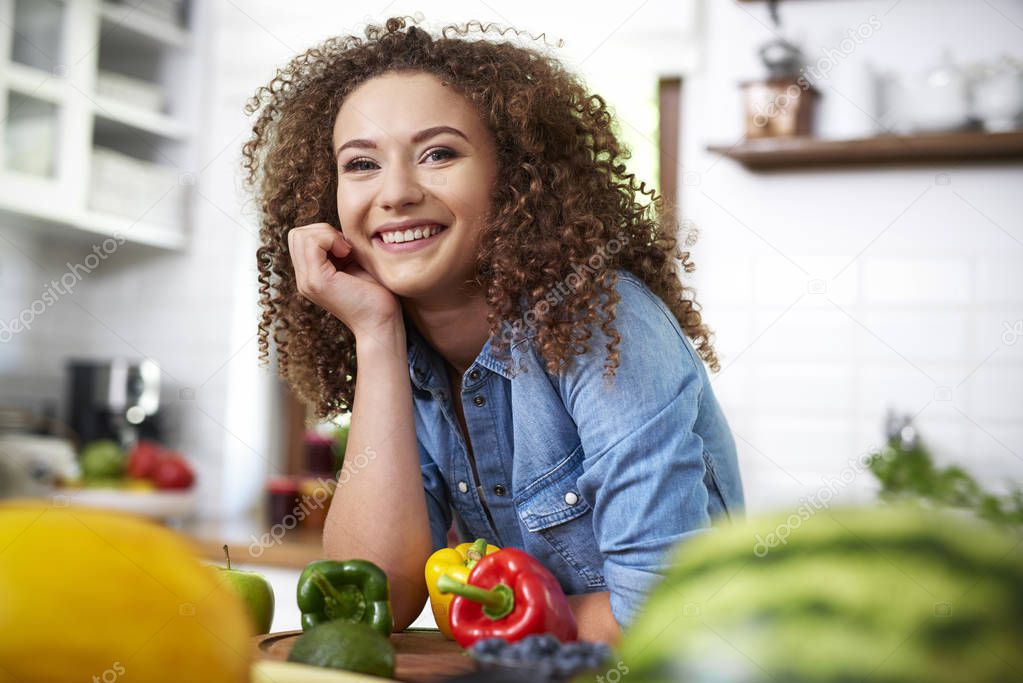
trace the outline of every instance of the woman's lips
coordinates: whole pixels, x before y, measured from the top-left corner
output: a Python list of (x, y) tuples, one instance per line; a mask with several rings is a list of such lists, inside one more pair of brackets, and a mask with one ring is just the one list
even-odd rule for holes
[(383, 241), (382, 237), (378, 234), (373, 237), (373, 244), (386, 251), (394, 253), (400, 253), (414, 251), (428, 246), (432, 244), (437, 240), (447, 231), (448, 226), (442, 226), (440, 231), (429, 237), (411, 241), (398, 243), (388, 243)]

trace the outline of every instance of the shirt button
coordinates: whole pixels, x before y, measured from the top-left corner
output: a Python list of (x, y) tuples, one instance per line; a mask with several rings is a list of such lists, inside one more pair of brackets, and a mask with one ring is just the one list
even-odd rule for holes
[(564, 498), (565, 502), (569, 505), (575, 505), (578, 501), (578, 496), (575, 492), (571, 492), (566, 493)]
[(486, 399), (482, 395), (478, 395), (473, 398), (473, 402), (476, 406), (481, 407), (485, 405)]
[(494, 493), (499, 496), (504, 496), (507, 492), (505, 486), (498, 484), (493, 487)]
[(459, 481), (457, 485), (458, 489), (461, 493), (467, 493), (469, 487), (468, 486), (467, 482), (463, 481)]
[(481, 374), (479, 370), (474, 370), (470, 373), (469, 378), (472, 380), (478, 380)]

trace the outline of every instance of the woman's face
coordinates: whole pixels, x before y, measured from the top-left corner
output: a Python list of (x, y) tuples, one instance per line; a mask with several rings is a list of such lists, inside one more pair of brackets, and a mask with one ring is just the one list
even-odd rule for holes
[[(490, 206), (490, 197), (497, 172), (495, 143), (492, 134), (468, 101), (433, 75), (423, 73), (405, 74), (389, 73), (364, 82), (347, 97), (336, 118), (333, 131), (333, 148), (337, 155), (338, 190), (337, 205), (343, 234), (353, 245), (357, 262), (389, 290), (404, 298), (416, 298), (453, 292), (472, 278), (479, 235)], [(441, 232), (425, 240), (387, 245), (380, 232), (390, 224), (410, 220), (446, 226)]]

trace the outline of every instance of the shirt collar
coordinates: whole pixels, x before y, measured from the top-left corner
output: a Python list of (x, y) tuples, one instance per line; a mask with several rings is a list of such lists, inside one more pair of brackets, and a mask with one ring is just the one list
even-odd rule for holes
[[(441, 390), (447, 386), (447, 379), (443, 364), (443, 360), (418, 331), (409, 319), (405, 317), (407, 355), (411, 380), (416, 387), (425, 391)], [(477, 366), (484, 368), (510, 380), (517, 374), (514, 369), (497, 359), (490, 350), (495, 336), (491, 335), (486, 341), (477, 357), (470, 367), (470, 371)], [(514, 350), (523, 342), (535, 336), (535, 331), (529, 331), (524, 336), (520, 335), (511, 341), (509, 353), (514, 360)]]

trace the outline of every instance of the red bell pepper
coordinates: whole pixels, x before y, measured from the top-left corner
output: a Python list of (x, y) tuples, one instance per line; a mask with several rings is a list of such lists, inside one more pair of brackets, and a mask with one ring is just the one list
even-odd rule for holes
[(445, 574), (438, 579), (437, 586), (440, 593), (454, 593), (449, 612), (449, 624), (456, 641), (465, 649), (480, 639), (499, 637), (511, 643), (532, 634), (550, 633), (563, 642), (577, 640), (577, 624), (567, 599), (558, 581), (544, 565), (525, 552), (514, 548), (505, 548), (480, 559), (469, 574), (465, 584)]

